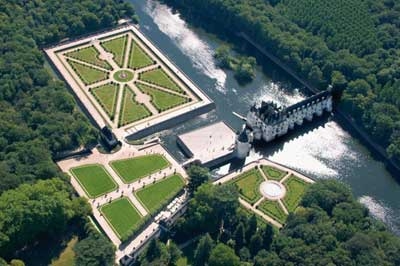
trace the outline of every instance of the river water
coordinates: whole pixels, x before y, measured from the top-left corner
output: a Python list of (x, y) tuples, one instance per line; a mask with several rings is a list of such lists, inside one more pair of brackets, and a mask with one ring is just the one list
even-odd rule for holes
[[(241, 87), (235, 80), (231, 71), (225, 71), (216, 67), (213, 55), (215, 49), (222, 43), (215, 36), (208, 34), (201, 29), (193, 28), (177, 14), (172, 12), (169, 7), (152, 0), (131, 0), (134, 4), (140, 20), (140, 29), (150, 39), (192, 79), (216, 104), (215, 110), (162, 133), (161, 139), (169, 151), (179, 160), (184, 160), (184, 156), (176, 146), (176, 135), (213, 122), (222, 120), (228, 123), (234, 129), (239, 130), (244, 123), (233, 115), (232, 111), (242, 114), (246, 114), (252, 104), (257, 101), (264, 100), (273, 100), (283, 105), (289, 105), (297, 102), (305, 98), (301, 86), (272, 65), (265, 71), (257, 70), (255, 81)], [(368, 207), (373, 215), (384, 222), (396, 233), (400, 235), (400, 201), (400, 186), (385, 169), (383, 164), (373, 159), (365, 148), (354, 139), (335, 122), (330, 117), (326, 120), (310, 126), (282, 140), (251, 151), (248, 161), (264, 156), (271, 160), (284, 164), (314, 178), (333, 178), (338, 179), (348, 184), (359, 201)], [(228, 170), (230, 166), (224, 166), (214, 172), (221, 175)]]

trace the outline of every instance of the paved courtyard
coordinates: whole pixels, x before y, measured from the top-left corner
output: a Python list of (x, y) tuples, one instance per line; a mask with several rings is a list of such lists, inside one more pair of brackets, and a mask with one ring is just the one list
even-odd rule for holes
[[(93, 149), (93, 153), (87, 156), (77, 157), (59, 161), (58, 164), (62, 171), (69, 174), (71, 178), (71, 183), (79, 195), (88, 199), (93, 211), (93, 215), (104, 231), (114, 244), (119, 248), (121, 241), (100, 211), (100, 207), (122, 197), (127, 197), (142, 217), (149, 215), (147, 210), (134, 194), (133, 192), (151, 184), (162, 180), (166, 177), (170, 176), (176, 173), (181, 175), (185, 180), (187, 177), (186, 172), (166, 150), (160, 144), (154, 144), (140, 150), (134, 145), (123, 144), (121, 148), (118, 152), (111, 154), (106, 154), (100, 153), (97, 149)], [(161, 154), (169, 161), (170, 166), (153, 174), (145, 176), (131, 183), (124, 183), (114, 169), (110, 166), (110, 162), (114, 161), (142, 156), (151, 154)], [(70, 172), (71, 168), (87, 165), (98, 164), (103, 165), (106, 170), (117, 184), (118, 188), (97, 198), (90, 199), (85, 191), (75, 177)], [(153, 222), (146, 229), (123, 248), (118, 251), (121, 256), (127, 254), (149, 237), (150, 232), (155, 232), (158, 227), (157, 223)], [(167, 218), (173, 214), (167, 211), (171, 208), (168, 208), (160, 213), (163, 217)], [(180, 203), (184, 203), (183, 199)]]

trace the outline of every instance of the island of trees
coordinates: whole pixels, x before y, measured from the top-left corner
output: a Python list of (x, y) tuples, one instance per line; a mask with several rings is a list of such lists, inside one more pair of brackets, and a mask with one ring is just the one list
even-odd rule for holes
[(252, 81), (255, 76), (255, 68), (257, 63), (255, 57), (248, 57), (244, 56), (236, 57), (231, 54), (229, 45), (222, 45), (218, 47), (214, 56), (217, 61), (219, 67), (224, 69), (233, 70), (235, 73), (234, 77), (240, 84), (244, 84)]
[(390, 157), (399, 162), (400, 156), (400, 12), (400, 2), (391, 0), (351, 0), (347, 1), (311, 0), (251, 0), (247, 1), (225, 0), (163, 0), (167, 3), (179, 9), (180, 13), (197, 23), (209, 28), (217, 29), (220, 34), (233, 35), (240, 31), (246, 34), (260, 45), (275, 55), (283, 62), (317, 87), (325, 90), (328, 84), (345, 89), (342, 98), (342, 108), (381, 145), (385, 147)]

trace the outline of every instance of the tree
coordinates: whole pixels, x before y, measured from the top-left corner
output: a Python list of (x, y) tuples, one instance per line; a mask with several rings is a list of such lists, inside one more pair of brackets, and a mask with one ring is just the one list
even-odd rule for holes
[(351, 201), (351, 194), (350, 190), (347, 186), (342, 183), (337, 182), (333, 180), (322, 180), (319, 182), (317, 182), (310, 186), (307, 193), (305, 195), (302, 200), (302, 205), (306, 207), (310, 207), (314, 205), (320, 207), (324, 210), (329, 214), (331, 214), (333, 209), (338, 203), (343, 202), (347, 202)]
[(0, 197), (0, 251), (2, 255), (10, 255), (10, 252), (15, 251), (24, 246), (30, 243), (38, 236), (44, 234), (56, 234), (62, 232), (65, 228), (69, 220), (73, 218), (76, 214), (73, 208), (73, 202), (70, 198), (69, 192), (65, 183), (59, 179), (39, 181), (33, 185), (24, 184), (13, 190), (9, 190), (3, 193)]
[(203, 266), (208, 260), (214, 245), (213, 241), (208, 233), (201, 238), (200, 239), (196, 249), (194, 253), (194, 266)]
[(250, 243), (250, 240), (252, 236), (256, 233), (257, 229), (257, 219), (255, 215), (253, 214), (250, 218), (248, 222), (246, 233), (246, 239), (247, 243)]
[(181, 256), (182, 254), (182, 252), (174, 242), (170, 242), (167, 248), (169, 255), (170, 259), (169, 264), (171, 265), (175, 265)]
[(249, 250), (251, 255), (254, 256), (263, 248), (263, 239), (258, 232), (251, 237), (249, 245)]
[(183, 227), (189, 232), (214, 232), (220, 228), (221, 224), (231, 224), (231, 221), (234, 221), (236, 216), (236, 212), (239, 205), (238, 200), (238, 192), (236, 186), (232, 185), (233, 184), (227, 185), (215, 186), (209, 183), (205, 183), (198, 188), (193, 197), (189, 202), (187, 213)]
[(115, 257), (115, 248), (113, 244), (106, 238), (97, 232), (92, 233), (86, 238), (78, 242), (74, 247), (75, 254), (76, 258), (76, 265), (89, 266), (108, 266), (114, 265)]
[(234, 232), (235, 248), (236, 252), (237, 252), (244, 246), (245, 242), (245, 229), (243, 223), (240, 223), (237, 227), (235, 233)]
[(219, 67), (223, 68), (230, 69), (232, 68), (231, 63), (232, 58), (231, 58), (230, 54), (230, 50), (229, 46), (225, 45), (222, 45), (218, 47), (214, 56), (218, 63)]
[(270, 224), (266, 224), (265, 228), (264, 228), (262, 236), (263, 240), (263, 247), (267, 250), (269, 250), (273, 240), (274, 235), (274, 231), (272, 226)]
[(200, 166), (194, 165), (190, 166), (190, 167), (187, 172), (189, 177), (189, 181), (188, 188), (190, 193), (193, 194), (201, 184), (208, 182), (210, 179), (210, 174), (208, 169)]
[(236, 256), (234, 252), (231, 248), (224, 244), (220, 243), (211, 251), (210, 257), (208, 263), (209, 266), (238, 266), (240, 265), (240, 261), (239, 257)]

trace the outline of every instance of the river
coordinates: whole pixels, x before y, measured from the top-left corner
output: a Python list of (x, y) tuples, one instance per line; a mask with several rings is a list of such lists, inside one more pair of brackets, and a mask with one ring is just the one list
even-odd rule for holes
[[(239, 130), (244, 123), (233, 115), (232, 111), (242, 114), (246, 114), (252, 104), (257, 101), (264, 100), (273, 100), (283, 105), (289, 105), (297, 102), (305, 98), (301, 86), (281, 71), (272, 65), (264, 72), (258, 69), (254, 81), (244, 86), (240, 86), (235, 80), (231, 71), (224, 71), (216, 67), (213, 55), (215, 49), (222, 43), (216, 37), (197, 28), (193, 28), (167, 6), (152, 0), (131, 0), (135, 6), (136, 12), (140, 20), (140, 29), (171, 59), (217, 104), (215, 110), (162, 133), (161, 139), (169, 151), (179, 160), (183, 160), (184, 156), (176, 146), (176, 135), (210, 123), (221, 120), (226, 122), (233, 128)], [(354, 194), (362, 204), (366, 205), (374, 216), (388, 225), (391, 230), (400, 235), (400, 201), (400, 186), (385, 169), (383, 164), (373, 159), (364, 147), (332, 119), (308, 127), (282, 140), (251, 151), (248, 161), (264, 156), (271, 160), (284, 164), (314, 178), (334, 178), (342, 181), (350, 186)], [(213, 172), (219, 174), (225, 173), (230, 166), (224, 166)]]

